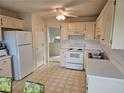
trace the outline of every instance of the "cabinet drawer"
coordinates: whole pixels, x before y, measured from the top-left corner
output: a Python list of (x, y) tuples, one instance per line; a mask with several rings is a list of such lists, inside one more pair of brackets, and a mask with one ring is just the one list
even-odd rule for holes
[(9, 58), (7, 59), (1, 60), (0, 63), (0, 77), (4, 76), (5, 77), (12, 77), (11, 66), (11, 62)]
[(0, 63), (0, 68), (2, 68), (7, 65), (10, 61), (10, 59), (3, 59), (5, 60), (1, 60)]

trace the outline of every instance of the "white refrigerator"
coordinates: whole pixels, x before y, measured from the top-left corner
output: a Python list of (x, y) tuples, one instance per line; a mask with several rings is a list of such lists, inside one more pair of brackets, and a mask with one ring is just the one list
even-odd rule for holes
[(12, 55), (12, 68), (14, 80), (19, 80), (23, 78), (33, 72), (33, 68), (34, 66), (33, 62), (32, 47), (32, 33), (27, 31), (4, 31), (4, 40), (7, 46), (7, 48), (9, 52), (10, 55)]

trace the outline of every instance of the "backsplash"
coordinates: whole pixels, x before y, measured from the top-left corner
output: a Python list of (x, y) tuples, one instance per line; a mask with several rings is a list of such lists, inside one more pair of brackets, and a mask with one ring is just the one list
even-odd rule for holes
[(106, 47), (103, 45), (101, 45), (103, 50), (104, 50), (111, 61), (123, 74), (124, 72), (124, 50), (111, 49), (107, 47)]

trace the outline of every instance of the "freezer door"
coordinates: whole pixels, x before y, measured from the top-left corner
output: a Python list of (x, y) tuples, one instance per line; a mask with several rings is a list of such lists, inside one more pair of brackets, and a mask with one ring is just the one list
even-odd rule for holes
[(33, 62), (32, 49), (32, 45), (31, 44), (29, 45), (19, 46), (18, 49), (18, 56), (19, 62), (18, 60), (19, 64), (20, 71), (19, 73), (20, 75), (19, 74), (19, 79), (21, 79), (26, 76), (32, 72), (33, 72), (33, 66), (34, 66)]
[(28, 32), (24, 31), (16, 31), (16, 33), (17, 45), (21, 45), (28, 44), (32, 43), (32, 36), (31, 32), (26, 31)]

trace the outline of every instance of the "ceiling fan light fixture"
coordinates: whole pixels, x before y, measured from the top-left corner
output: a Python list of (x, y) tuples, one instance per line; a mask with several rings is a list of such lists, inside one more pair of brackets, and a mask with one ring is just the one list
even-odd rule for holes
[(56, 19), (60, 21), (61, 20), (65, 20), (65, 16), (62, 14), (59, 15), (58, 16), (57, 14)]

